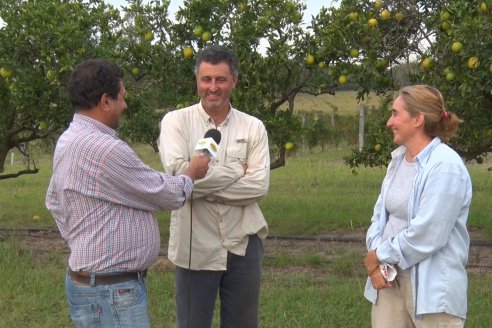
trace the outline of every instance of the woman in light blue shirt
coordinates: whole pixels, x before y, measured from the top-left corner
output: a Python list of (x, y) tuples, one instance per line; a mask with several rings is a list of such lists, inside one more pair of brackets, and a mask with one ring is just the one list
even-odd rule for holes
[[(393, 105), (392, 114), (387, 123), (394, 135), (393, 142), (401, 146), (394, 151), (376, 204), (366, 238), (368, 253), (364, 261), (369, 276), (365, 290), (365, 296), (372, 304), (372, 327), (415, 327), (419, 328), (436, 327), (463, 327), (467, 311), (467, 276), (466, 269), (469, 247), (469, 237), (466, 226), (472, 195), (471, 179), (461, 157), (443, 142), (456, 133), (460, 120), (455, 114), (446, 110), (443, 97), (437, 89), (424, 85), (403, 87)], [(396, 269), (396, 278), (392, 281), (381, 269), (387, 263)]]

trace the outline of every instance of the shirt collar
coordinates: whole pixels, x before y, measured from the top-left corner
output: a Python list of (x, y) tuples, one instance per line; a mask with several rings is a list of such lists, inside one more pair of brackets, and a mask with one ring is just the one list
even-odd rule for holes
[(117, 132), (113, 129), (109, 127), (101, 122), (85, 115), (75, 113), (73, 118), (72, 123), (85, 126), (86, 127), (96, 130), (98, 130), (103, 133), (108, 134), (114, 137), (117, 137)]
[(441, 139), (439, 137), (435, 137), (415, 158), (415, 161), (419, 163), (422, 165), (428, 161), (430, 157), (432, 152), (436, 147), (442, 143)]
[[(422, 166), (422, 165), (428, 161), (432, 152), (436, 147), (442, 143), (441, 139), (438, 137), (434, 137), (434, 139), (414, 158), (415, 162)], [(406, 152), (406, 147), (404, 146), (400, 146), (391, 153), (392, 158), (395, 159), (395, 158), (404, 156)]]
[[(217, 127), (211, 117), (207, 114), (202, 105), (201, 100), (197, 105), (199, 112), (199, 114), (202, 119), (204, 123), (207, 127), (209, 126), (215, 128)], [(231, 104), (229, 104), (230, 110), (225, 120), (219, 125), (222, 126), (226, 126), (230, 123), (229, 122), (232, 117), (234, 109), (233, 109)]]

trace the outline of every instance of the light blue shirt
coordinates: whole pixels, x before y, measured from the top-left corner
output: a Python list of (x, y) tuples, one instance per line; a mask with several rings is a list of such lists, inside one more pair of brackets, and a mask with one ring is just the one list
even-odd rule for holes
[[(408, 203), (409, 226), (400, 233), (384, 241), (381, 240), (388, 218), (388, 214), (384, 206), (386, 196), (397, 167), (404, 158), (406, 150), (402, 145), (392, 153), (392, 159), (382, 184), (381, 192), (375, 205), (373, 214), (366, 238), (367, 250), (375, 249), (380, 262), (396, 264), (402, 269), (410, 268), (416, 317), (424, 314), (437, 313), (446, 313), (466, 319), (467, 309), (467, 289), (468, 283), (466, 269), (470, 241), (466, 226), (472, 195), (471, 179), (463, 162), (457, 153), (436, 137), (428, 146), (421, 151), (415, 159), (417, 166), (417, 172)], [(377, 293), (368, 277), (364, 295), (372, 303), (376, 303)]]

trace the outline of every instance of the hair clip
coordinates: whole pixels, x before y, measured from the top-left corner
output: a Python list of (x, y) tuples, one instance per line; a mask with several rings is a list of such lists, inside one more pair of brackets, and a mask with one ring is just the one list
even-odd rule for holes
[(450, 115), (448, 111), (444, 110), (443, 110), (441, 114), (443, 119), (448, 119)]

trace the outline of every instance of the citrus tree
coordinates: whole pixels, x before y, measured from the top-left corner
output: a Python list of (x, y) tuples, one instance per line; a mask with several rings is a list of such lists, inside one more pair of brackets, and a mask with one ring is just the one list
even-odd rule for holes
[[(416, 0), (376, 1), (343, 0), (339, 8), (322, 11), (313, 26), (319, 39), (321, 57), (337, 61), (331, 74), (355, 83), (358, 88), (358, 97), (362, 99), (370, 92), (393, 95), (396, 90), (405, 85), (419, 83), (434, 85), (443, 92), (449, 110), (459, 115), (463, 120), (458, 137), (452, 140), (451, 144), (464, 159), (481, 161), (486, 154), (492, 150), (492, 28), (491, 2), (487, 0), (481, 1), (455, 0), (444, 1)], [(379, 128), (372, 126), (363, 151), (355, 150), (346, 161), (353, 167), (360, 165), (386, 165), (392, 148), (390, 135), (384, 127), (385, 119), (380, 119)]]
[(168, 7), (170, 1), (153, 1), (149, 3), (138, 0), (128, 0), (126, 5), (122, 7), (122, 34), (119, 38), (118, 55), (117, 62), (126, 69), (126, 83), (127, 93), (126, 100), (128, 107), (124, 114), (120, 129), (122, 137), (147, 144), (153, 147), (154, 151), (158, 151), (156, 142), (159, 132), (159, 123), (165, 113), (179, 97), (179, 89), (180, 79), (184, 74), (178, 70), (183, 67), (175, 61), (182, 61), (182, 57), (175, 54), (175, 48), (171, 40), (172, 23), (169, 18)]
[[(0, 29), (0, 172), (3, 172), (7, 152), (16, 147), (27, 154), (25, 144), (33, 140), (46, 138), (66, 127), (72, 113), (65, 92), (66, 79), (76, 63), (88, 58), (101, 57), (117, 62), (125, 69), (129, 108), (121, 128), (122, 136), (152, 145), (155, 151), (160, 119), (166, 112), (198, 101), (193, 70), (197, 52), (211, 43), (223, 44), (235, 50), (240, 62), (240, 80), (232, 99), (234, 106), (258, 117), (267, 125), (275, 154), (272, 168), (285, 165), (286, 143), (292, 149), (302, 130), (301, 122), (294, 112), (295, 97), (302, 92), (313, 94), (335, 93), (339, 87), (348, 84), (356, 86), (360, 100), (372, 92), (391, 97), (398, 88), (410, 83), (425, 83), (437, 86), (445, 95), (449, 110), (457, 113), (464, 121), (459, 136), (451, 143), (465, 159), (480, 159), (492, 148), (491, 88), (492, 64), (491, 1), (343, 0), (338, 8), (322, 8), (309, 26), (302, 22), (305, 4), (298, 0), (185, 0), (173, 22), (168, 16), (168, 0), (128, 0), (121, 12), (99, 0), (71, 1), (40, 0), (35, 2), (4, 0), (0, 10), (0, 17), (6, 22)], [(346, 161), (353, 167), (363, 165), (386, 165), (391, 148), (391, 137), (384, 125), (388, 101), (379, 108), (374, 109), (364, 149), (354, 152)], [(309, 143), (317, 139), (316, 131), (328, 132), (317, 127), (319, 122), (314, 121), (309, 128)], [(37, 172), (36, 168), (29, 168), (21, 173)]]
[[(275, 168), (285, 164), (285, 144), (295, 139), (300, 130), (300, 123), (294, 114), (294, 99), (299, 92), (321, 93), (333, 90), (325, 86), (322, 90), (317, 80), (320, 72), (327, 65), (318, 61), (310, 52), (314, 45), (314, 40), (303, 25), (302, 16), (305, 6), (300, 0), (256, 0), (252, 1), (240, 0), (225, 1), (205, 0), (185, 0), (182, 7), (178, 10), (175, 23), (170, 29), (170, 46), (166, 47), (165, 61), (172, 62), (172, 67), (165, 67), (162, 62), (160, 74), (173, 81), (172, 86), (161, 84), (174, 92), (175, 102), (170, 110), (197, 102), (194, 74), (195, 56), (201, 49), (213, 43), (226, 45), (236, 51), (240, 64), (240, 79), (232, 100), (235, 107), (250, 113), (263, 120), (266, 125), (277, 155), (270, 168)], [(170, 94), (170, 90), (163, 90), (163, 94)]]
[[(31, 1), (3, 0), (0, 9), (0, 16), (5, 23), (0, 29), (0, 173), (4, 172), (5, 159), (9, 150), (17, 148), (28, 158), (30, 149), (26, 145), (31, 141), (48, 138), (52, 134), (64, 128), (70, 120), (72, 113), (65, 90), (67, 79), (75, 64), (87, 58), (96, 57), (114, 58), (113, 53), (117, 43), (120, 18), (118, 11), (108, 6), (101, 0), (93, 0), (89, 2), (45, 0)], [(34, 173), (38, 171), (35, 164), (27, 162), (29, 167), (16, 173), (0, 175), (0, 178), (16, 177), (21, 174)]]
[[(480, 160), (491, 148), (490, 78), (491, 47), (491, 17), (489, 0), (479, 1), (355, 0), (343, 0), (338, 8), (324, 8), (314, 17), (310, 26), (303, 26), (302, 13), (305, 8), (303, 2), (292, 0), (235, 0), (229, 1), (185, 0), (176, 17), (177, 22), (165, 30), (170, 42), (143, 65), (155, 64), (155, 58), (166, 58), (164, 62), (154, 66), (164, 76), (171, 77), (172, 85), (161, 83), (164, 88), (159, 94), (166, 95), (168, 104), (174, 100), (174, 106), (167, 106), (166, 110), (182, 107), (197, 101), (193, 76), (194, 56), (201, 49), (211, 43), (225, 44), (235, 50), (240, 60), (240, 82), (233, 96), (234, 106), (260, 117), (267, 126), (278, 157), (272, 164), (272, 169), (285, 164), (285, 143), (297, 138), (301, 130), (301, 124), (294, 114), (294, 101), (297, 94), (303, 92), (314, 94), (335, 93), (338, 87), (348, 83), (357, 87), (359, 100), (371, 93), (388, 96), (385, 104), (373, 112), (374, 122), (368, 125), (367, 141), (362, 151), (356, 151), (347, 160), (350, 165), (385, 165), (393, 148), (390, 134), (384, 126), (387, 108), (395, 91), (409, 83), (425, 83), (437, 86), (445, 95), (449, 110), (457, 113), (464, 121), (459, 136), (451, 143), (464, 158)], [(153, 80), (160, 75), (155, 72)]]
[[(432, 65), (428, 68), (424, 68), (422, 73), (414, 75), (416, 79), (425, 79), (438, 86), (445, 95), (448, 108), (459, 115), (463, 122), (460, 129), (458, 138), (452, 143), (455, 149), (467, 160), (475, 159), (480, 163), (488, 152), (492, 151), (492, 1), (450, 1), (439, 8), (439, 26), (428, 24), (435, 32), (436, 41), (424, 54), (424, 58), (430, 58)], [(437, 21), (436, 14), (433, 21)]]

